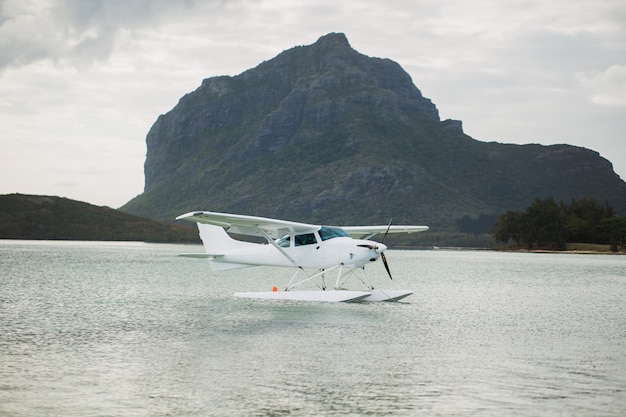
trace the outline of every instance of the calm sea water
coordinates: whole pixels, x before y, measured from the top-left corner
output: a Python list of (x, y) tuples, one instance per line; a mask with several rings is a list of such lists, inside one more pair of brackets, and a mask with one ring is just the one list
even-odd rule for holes
[(347, 304), (280, 302), (234, 299), (232, 292), (267, 290), (288, 281), (290, 270), (261, 268), (213, 273), (204, 260), (176, 257), (181, 252), (202, 251), (200, 246), (123, 243), (0, 241), (0, 416), (360, 416), (365, 415), (440, 416), (623, 416), (626, 411), (626, 257), (505, 253), (469, 251), (387, 251), (395, 281), (389, 282), (380, 263), (368, 268), (370, 277), (380, 277), (380, 288), (414, 289), (415, 294), (401, 303)]

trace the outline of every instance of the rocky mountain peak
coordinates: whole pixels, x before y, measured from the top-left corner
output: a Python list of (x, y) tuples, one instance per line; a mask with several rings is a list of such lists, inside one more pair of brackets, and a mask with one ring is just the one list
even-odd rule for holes
[(336, 47), (352, 49), (349, 43), (347, 38), (344, 33), (331, 32), (327, 34), (320, 37), (316, 43), (320, 47)]
[(462, 216), (500, 213), (505, 209), (526, 207), (534, 198), (552, 195), (558, 200), (592, 196), (615, 205), (618, 214), (626, 211), (626, 185), (597, 153), (566, 145), (556, 153), (555, 147), (509, 145), (479, 142), (464, 134), (461, 121), (440, 119), (436, 106), (422, 95), (407, 72), (393, 60), (369, 57), (353, 50), (344, 34), (332, 33), (321, 37), (314, 44), (291, 48), (239, 75), (207, 78), (195, 91), (185, 95), (171, 111), (159, 117), (148, 133), (144, 193), (123, 207), (128, 211), (165, 220), (187, 211), (201, 209), (261, 215), (321, 223), (379, 222), (384, 225), (391, 216), (395, 221), (414, 222), (449, 228)]

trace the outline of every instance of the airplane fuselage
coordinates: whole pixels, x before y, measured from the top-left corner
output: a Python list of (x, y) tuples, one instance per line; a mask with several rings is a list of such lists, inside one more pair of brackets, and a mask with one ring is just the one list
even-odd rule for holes
[(347, 237), (339, 237), (324, 241), (316, 241), (312, 243), (297, 246), (293, 244), (285, 247), (269, 244), (250, 244), (228, 252), (224, 255), (212, 260), (213, 265), (217, 267), (221, 264), (237, 264), (254, 266), (261, 265), (271, 266), (313, 268), (322, 269), (337, 265), (356, 266), (363, 266), (378, 259), (382, 251), (386, 249), (385, 245), (368, 240), (360, 240)]

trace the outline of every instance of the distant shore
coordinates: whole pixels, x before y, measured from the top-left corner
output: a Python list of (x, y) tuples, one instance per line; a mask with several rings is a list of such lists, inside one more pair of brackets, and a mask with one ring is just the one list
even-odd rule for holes
[(561, 251), (555, 250), (548, 250), (540, 249), (534, 250), (520, 250), (517, 252), (538, 253), (546, 253), (567, 254), (571, 254), (594, 255), (625, 255), (626, 253), (624, 250), (616, 251), (618, 252), (613, 252), (609, 250), (607, 251), (585, 250), (565, 250)]
[(546, 248), (535, 248), (529, 249), (525, 247), (518, 246), (496, 247), (472, 247), (450, 246), (394, 246), (390, 249), (407, 250), (434, 250), (432, 251), (443, 250), (487, 251), (504, 252), (535, 253), (573, 254), (592, 255), (626, 255), (626, 248), (622, 247), (616, 252), (612, 252), (609, 245), (589, 244), (580, 244), (574, 243), (567, 245), (567, 249), (563, 250), (559, 250)]
[(622, 247), (616, 252), (610, 251), (610, 245), (609, 245), (578, 243), (568, 243), (566, 250), (558, 250), (547, 248), (532, 248), (530, 249), (522, 247), (502, 247), (492, 248), (496, 251), (516, 252), (531, 253), (553, 253), (593, 255), (595, 254), (622, 255), (626, 255), (626, 250)]

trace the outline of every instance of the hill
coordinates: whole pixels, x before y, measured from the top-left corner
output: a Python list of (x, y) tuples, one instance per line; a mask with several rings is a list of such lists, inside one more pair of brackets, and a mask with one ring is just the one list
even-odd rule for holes
[(177, 214), (200, 209), (275, 217), (299, 221), (338, 224), (387, 223), (391, 217), (395, 223), (428, 224), (432, 230), (455, 232), (474, 220), (493, 219), (505, 210), (524, 208), (537, 197), (553, 196), (557, 201), (589, 196), (612, 205), (618, 214), (626, 214), (626, 184), (614, 172), (611, 163), (592, 150), (566, 145), (518, 145), (480, 142), (463, 133), (462, 121), (440, 120), (436, 106), (421, 93), (401, 66), (391, 60), (367, 57), (352, 49), (344, 34), (331, 33), (311, 45), (295, 47), (236, 76), (206, 78), (198, 89), (184, 96), (172, 110), (158, 118), (148, 133), (144, 192), (123, 206), (121, 210), (170, 222)]
[(107, 207), (98, 207), (86, 203), (58, 197), (15, 194), (0, 195), (0, 239), (57, 240), (127, 241), (166, 242), (199, 242), (197, 229), (179, 225), (174, 225), (136, 216)]

